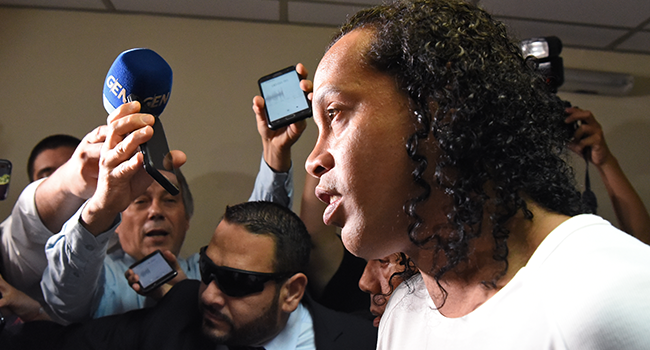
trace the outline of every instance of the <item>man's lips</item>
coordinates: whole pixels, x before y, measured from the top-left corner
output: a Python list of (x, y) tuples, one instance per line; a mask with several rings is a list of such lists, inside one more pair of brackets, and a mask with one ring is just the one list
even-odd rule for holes
[(380, 315), (376, 317), (373, 320), (373, 326), (377, 328), (379, 327), (380, 321), (382, 316)]
[(159, 229), (153, 229), (155, 230), (151, 230), (146, 233), (145, 234), (146, 237), (157, 237), (166, 236), (170, 234), (167, 231)]
[[(371, 303), (370, 311), (373, 316), (375, 316), (374, 320), (373, 318), (373, 323), (374, 327), (378, 327), (379, 323), (384, 311), (384, 308), (374, 305)], [(371, 295), (372, 298), (375, 295)]]
[(200, 307), (203, 318), (208, 321), (214, 326), (221, 325), (227, 325), (232, 326), (232, 321), (220, 312), (216, 310), (212, 307), (205, 304), (201, 302), (199, 307)]
[(330, 191), (322, 189), (317, 187), (316, 189), (315, 187), (315, 194), (318, 199), (326, 204), (330, 204), (331, 197)]
[(207, 311), (204, 311), (203, 314), (204, 319), (206, 319), (210, 321), (213, 325), (222, 324), (229, 324), (228, 320), (219, 313), (215, 313)]
[(333, 193), (333, 192), (317, 188), (316, 187), (315, 194), (318, 199), (327, 204), (327, 206), (323, 214), (323, 222), (327, 225), (333, 224), (332, 219), (334, 211), (338, 208), (338, 204), (340, 203), (341, 197)]

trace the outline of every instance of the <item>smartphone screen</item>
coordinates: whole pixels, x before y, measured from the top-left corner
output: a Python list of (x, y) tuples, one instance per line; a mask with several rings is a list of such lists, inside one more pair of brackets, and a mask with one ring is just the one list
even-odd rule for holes
[(265, 100), (265, 106), (267, 117), (267, 125), (272, 129), (276, 129), (306, 118), (310, 117), (312, 113), (310, 105), (305, 93), (300, 87), (300, 78), (294, 66), (292, 66), (260, 78), (258, 82), (262, 96)]
[[(144, 158), (144, 167), (149, 174), (155, 180), (172, 195), (176, 195), (180, 192), (178, 188), (164, 173), (174, 173), (172, 158), (169, 149), (162, 123), (158, 117), (154, 114), (155, 120), (153, 127), (153, 135), (151, 139), (139, 146)], [(145, 104), (141, 101), (141, 113), (150, 113)], [(129, 95), (127, 99), (130, 101), (139, 100), (135, 95)]]
[(11, 177), (12, 163), (8, 160), (4, 159), (0, 159), (0, 200), (4, 200), (8, 197), (9, 186)]
[(172, 267), (164, 258), (161, 251), (158, 250), (144, 258), (130, 267), (139, 277), (139, 283), (142, 288), (142, 292), (146, 293), (154, 289), (172, 279), (178, 273)]

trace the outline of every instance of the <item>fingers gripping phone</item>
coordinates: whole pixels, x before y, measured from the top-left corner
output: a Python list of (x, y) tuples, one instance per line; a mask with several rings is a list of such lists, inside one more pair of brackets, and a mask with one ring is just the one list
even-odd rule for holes
[(312, 116), (311, 106), (306, 94), (300, 87), (300, 78), (294, 66), (291, 66), (260, 78), (258, 82), (261, 94), (265, 101), (265, 107), (267, 118), (267, 124), (269, 128), (274, 130)]
[(11, 177), (12, 163), (8, 160), (4, 159), (0, 159), (0, 200), (4, 200), (8, 197), (9, 186)]
[(157, 288), (172, 279), (177, 275), (177, 272), (167, 261), (159, 249), (129, 267), (139, 276), (139, 285), (140, 283), (142, 293), (147, 293)]
[[(155, 119), (153, 127), (153, 135), (150, 140), (140, 145), (140, 150), (144, 158), (144, 166), (148, 174), (162, 186), (166, 190), (172, 195), (177, 195), (179, 191), (178, 187), (165, 175), (163, 171), (167, 172), (174, 173), (172, 158), (169, 149), (162, 123), (158, 116), (154, 115)], [(136, 100), (141, 102), (141, 113), (150, 113), (146, 105), (139, 100), (137, 96), (130, 94), (127, 98), (129, 102)]]

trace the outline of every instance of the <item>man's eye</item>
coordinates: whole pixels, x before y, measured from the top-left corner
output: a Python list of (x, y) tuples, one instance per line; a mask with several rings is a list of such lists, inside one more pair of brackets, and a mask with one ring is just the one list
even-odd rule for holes
[(338, 113), (338, 110), (334, 109), (328, 109), (327, 112), (328, 117), (330, 120), (335, 118)]

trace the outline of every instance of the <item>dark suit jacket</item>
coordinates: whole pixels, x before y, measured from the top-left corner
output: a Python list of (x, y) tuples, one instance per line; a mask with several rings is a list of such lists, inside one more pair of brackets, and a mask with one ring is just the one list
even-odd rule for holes
[[(214, 349), (215, 345), (203, 337), (201, 330), (201, 317), (198, 307), (198, 298), (200, 282), (196, 280), (187, 280), (178, 284), (154, 307), (96, 319), (88, 322), (64, 326), (52, 322), (40, 321), (26, 323), (19, 329), (7, 329), (0, 338), (0, 349), (6, 350), (15, 349), (47, 349), (76, 350), (89, 349), (98, 350), (137, 349), (168, 350), (193, 349)], [(316, 348), (320, 350), (330, 349), (375, 350), (378, 332), (369, 321), (350, 315), (327, 309), (305, 296), (303, 301), (313, 317)]]

